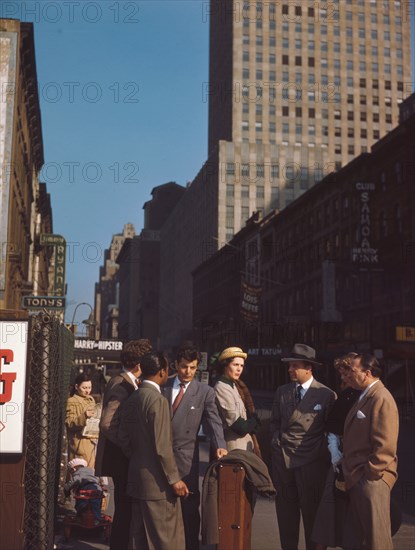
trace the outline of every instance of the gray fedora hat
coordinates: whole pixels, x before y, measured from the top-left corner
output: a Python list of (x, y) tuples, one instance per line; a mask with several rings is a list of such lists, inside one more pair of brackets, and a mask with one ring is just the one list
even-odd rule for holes
[(305, 344), (298, 343), (294, 345), (294, 346), (289, 357), (280, 358), (282, 362), (296, 361), (304, 361), (311, 364), (316, 365), (322, 365), (315, 360), (316, 354), (315, 350), (309, 346)]

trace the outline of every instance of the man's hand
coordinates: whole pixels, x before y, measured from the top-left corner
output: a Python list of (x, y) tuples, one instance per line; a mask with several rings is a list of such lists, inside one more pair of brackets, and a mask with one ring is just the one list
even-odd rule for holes
[(186, 484), (181, 480), (171, 485), (173, 491), (176, 496), (181, 497), (186, 497), (189, 493), (189, 491)]
[(216, 458), (219, 459), (223, 458), (224, 457), (228, 454), (228, 452), (227, 450), (222, 448), (218, 448), (216, 451)]

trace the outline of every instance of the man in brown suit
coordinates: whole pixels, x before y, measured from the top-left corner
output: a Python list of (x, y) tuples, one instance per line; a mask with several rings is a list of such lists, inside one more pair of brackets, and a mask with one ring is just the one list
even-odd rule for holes
[(391, 534), (390, 513), (390, 492), (397, 478), (397, 443), (399, 428), (399, 417), (395, 400), (380, 380), (381, 370), (376, 358), (362, 353), (355, 358), (347, 376), (348, 383), (356, 389), (362, 390), (362, 394), (350, 411), (345, 421), (343, 445), (344, 458), (342, 464), (346, 487), (349, 491), (353, 517), (363, 548), (367, 550), (393, 550)]
[(124, 550), (128, 549), (131, 517), (131, 504), (130, 499), (126, 494), (128, 459), (122, 452), (118, 438), (118, 431), (120, 420), (120, 407), (138, 387), (138, 379), (141, 374), (140, 363), (142, 356), (151, 350), (151, 342), (146, 339), (132, 340), (125, 344), (121, 353), (121, 361), (123, 365), (123, 372), (109, 380), (104, 393), (99, 436), (95, 466), (95, 472), (97, 476), (112, 476), (114, 487), (114, 515), (110, 543), (110, 550)]
[(119, 436), (124, 453), (130, 457), (128, 472), (127, 494), (132, 497), (132, 534), (134, 547), (138, 549), (161, 550), (184, 550), (185, 541), (180, 499), (178, 497), (186, 497), (189, 492), (187, 486), (180, 478), (173, 453), (172, 432), (168, 400), (161, 394), (160, 387), (166, 383), (168, 378), (168, 362), (165, 356), (158, 354), (146, 354), (141, 361), (143, 380), (142, 387), (128, 399), (122, 412)]
[(304, 344), (295, 344), (290, 357), (281, 360), (289, 363), (288, 372), (292, 382), (279, 387), (276, 392), (271, 415), (272, 455), (272, 478), (277, 491), (276, 506), (282, 550), (296, 550), (298, 546), (300, 519), (302, 514), (307, 550), (313, 550), (314, 546), (311, 537), (315, 516), (322, 493), (329, 465), (328, 449), (325, 434), (325, 423), (331, 407), (336, 397), (334, 392), (313, 378), (312, 367), (319, 364), (315, 359), (315, 350)]

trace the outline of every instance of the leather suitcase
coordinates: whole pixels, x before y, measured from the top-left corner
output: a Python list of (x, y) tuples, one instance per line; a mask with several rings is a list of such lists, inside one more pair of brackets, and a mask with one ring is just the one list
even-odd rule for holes
[(245, 471), (241, 464), (220, 464), (218, 467), (218, 513), (219, 543), (216, 550), (250, 550), (251, 546), (252, 508), (245, 487)]

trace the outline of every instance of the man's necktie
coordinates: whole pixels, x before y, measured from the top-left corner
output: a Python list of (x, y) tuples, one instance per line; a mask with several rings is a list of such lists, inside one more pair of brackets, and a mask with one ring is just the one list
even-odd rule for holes
[(174, 415), (184, 395), (185, 391), (185, 385), (184, 383), (180, 383), (180, 390), (175, 399), (173, 403), (172, 408), (173, 415)]
[(300, 403), (300, 402), (302, 398), (302, 391), (301, 393), (302, 386), (300, 385), (298, 385), (296, 389), (296, 400), (297, 404)]

